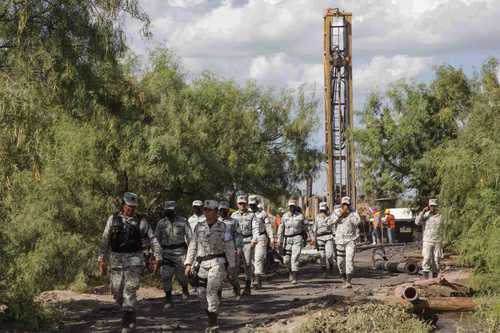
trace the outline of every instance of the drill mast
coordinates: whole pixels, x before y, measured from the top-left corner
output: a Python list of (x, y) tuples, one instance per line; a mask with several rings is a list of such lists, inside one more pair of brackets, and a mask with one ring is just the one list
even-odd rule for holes
[(327, 184), (328, 204), (331, 209), (340, 202), (341, 197), (350, 195), (354, 208), (356, 199), (355, 174), (354, 146), (352, 135), (353, 114), (352, 63), (352, 14), (338, 9), (327, 9), (324, 19), (324, 61), (325, 99), (325, 130), (326, 152), (328, 160), (327, 177)]

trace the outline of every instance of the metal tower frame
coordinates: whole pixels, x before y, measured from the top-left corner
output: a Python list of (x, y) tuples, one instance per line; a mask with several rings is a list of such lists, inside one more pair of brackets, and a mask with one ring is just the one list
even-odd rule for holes
[(324, 54), (323, 58), (325, 87), (325, 132), (326, 152), (328, 160), (327, 181), (328, 204), (330, 208), (339, 203), (340, 198), (347, 195), (351, 197), (353, 207), (355, 207), (356, 194), (354, 147), (352, 135), (353, 117), (352, 62), (352, 14), (337, 9), (327, 9), (324, 18)]

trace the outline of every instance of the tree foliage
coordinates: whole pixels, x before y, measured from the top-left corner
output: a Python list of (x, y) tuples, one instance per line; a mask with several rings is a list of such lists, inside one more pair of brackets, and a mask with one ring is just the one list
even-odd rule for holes
[(115, 210), (123, 191), (136, 191), (141, 197), (140, 211), (154, 223), (159, 216), (161, 204), (166, 199), (178, 200), (182, 211), (194, 199), (217, 197), (229, 199), (238, 191), (253, 192), (275, 199), (291, 190), (318, 164), (323, 155), (308, 146), (309, 137), (314, 129), (316, 100), (304, 90), (276, 92), (262, 89), (252, 82), (242, 86), (208, 72), (188, 82), (182, 67), (168, 50), (157, 50), (152, 54), (149, 67), (137, 76), (133, 62), (127, 62), (127, 49), (121, 24), (127, 15), (143, 22), (147, 34), (148, 19), (133, 0), (9, 1), (0, 3), (0, 153), (0, 302), (9, 304), (10, 317), (37, 327), (45, 321), (32, 297), (43, 290), (83, 283), (94, 273), (97, 244), (107, 216)]
[(419, 84), (403, 82), (396, 83), (386, 94), (372, 94), (361, 115), (362, 127), (354, 134), (360, 146), (361, 174), (361, 186), (364, 192), (373, 198), (384, 197), (396, 197), (402, 194), (415, 192), (417, 203), (423, 203), (430, 196), (439, 194), (439, 183), (436, 170), (440, 147), (456, 137), (470, 108), (473, 92), (470, 81), (461, 70), (445, 65), (436, 68), (436, 78), (428, 84)]

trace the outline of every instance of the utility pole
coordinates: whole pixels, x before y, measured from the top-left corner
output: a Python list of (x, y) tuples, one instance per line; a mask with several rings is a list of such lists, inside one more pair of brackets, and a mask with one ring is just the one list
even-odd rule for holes
[(324, 18), (324, 57), (325, 103), (325, 133), (326, 151), (328, 162), (327, 175), (328, 179), (327, 184), (328, 204), (331, 209), (338, 204), (342, 196), (351, 196), (352, 206), (355, 207), (356, 197), (354, 146), (352, 133), (353, 123), (353, 108), (352, 69), (352, 13), (334, 9), (327, 9)]

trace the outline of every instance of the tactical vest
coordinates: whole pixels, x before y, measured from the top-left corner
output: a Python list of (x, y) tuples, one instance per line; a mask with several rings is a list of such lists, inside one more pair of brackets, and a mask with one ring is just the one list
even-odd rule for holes
[(112, 217), (112, 222), (110, 230), (110, 245), (112, 252), (125, 253), (131, 253), (138, 252), (142, 250), (141, 236), (140, 229), (140, 218), (136, 217), (132, 219), (127, 223), (125, 223), (120, 215), (116, 214)]

